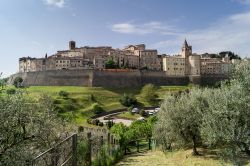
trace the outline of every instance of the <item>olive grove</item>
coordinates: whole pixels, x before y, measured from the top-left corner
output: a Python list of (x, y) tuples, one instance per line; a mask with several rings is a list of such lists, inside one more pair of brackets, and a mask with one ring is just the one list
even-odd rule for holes
[(158, 117), (158, 121), (154, 129), (154, 136), (165, 150), (173, 148), (193, 147), (193, 154), (198, 155), (197, 146), (215, 147), (229, 151), (232, 156), (236, 156), (240, 153), (244, 153), (250, 156), (250, 75), (250, 62), (241, 62), (233, 67), (230, 79), (221, 83), (221, 88), (194, 88), (189, 92), (183, 93), (179, 95), (173, 95), (167, 96), (162, 104)]

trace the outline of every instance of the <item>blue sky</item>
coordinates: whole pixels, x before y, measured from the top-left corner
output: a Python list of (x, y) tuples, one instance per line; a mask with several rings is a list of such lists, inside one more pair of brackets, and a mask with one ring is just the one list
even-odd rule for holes
[(18, 71), (18, 58), (26, 56), (37, 57), (43, 57), (47, 52), (49, 56), (59, 50), (68, 49), (68, 40), (75, 40), (78, 46), (83, 46), (87, 45), (92, 46), (109, 45), (115, 48), (121, 48), (128, 44), (134, 44), (145, 43), (148, 48), (154, 48), (159, 50), (159, 53), (174, 54), (178, 53), (185, 37), (193, 47), (193, 51), (199, 53), (206, 53), (204, 52), (216, 53), (226, 50), (230, 50), (239, 54), (243, 57), (250, 56), (250, 0), (1, 0), (0, 5), (0, 73), (3, 72), (5, 76), (9, 75)]

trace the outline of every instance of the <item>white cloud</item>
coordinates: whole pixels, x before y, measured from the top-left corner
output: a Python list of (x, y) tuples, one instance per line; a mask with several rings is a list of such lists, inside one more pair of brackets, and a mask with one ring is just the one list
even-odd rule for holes
[(170, 48), (173, 51), (170, 53), (178, 53), (185, 37), (193, 47), (194, 52), (202, 53), (207, 52), (213, 52), (215, 53), (220, 51), (227, 50), (233, 51), (239, 54), (244, 57), (246, 56), (250, 56), (250, 16), (250, 12), (246, 12), (244, 13), (234, 14), (223, 20), (219, 20), (215, 23), (203, 29), (198, 29), (191, 31), (183, 33), (178, 33), (180, 34), (174, 36), (171, 40), (169, 39), (165, 41), (161, 41), (151, 45), (157, 48), (169, 50), (168, 46), (174, 48), (174, 50)]
[(118, 33), (130, 34), (134, 34), (143, 35), (153, 33), (159, 33), (167, 35), (174, 35), (176, 34), (175, 29), (173, 26), (169, 26), (164, 24), (160, 22), (155, 21), (151, 21), (153, 22), (150, 22), (142, 24), (137, 24), (126, 22), (127, 23), (122, 23), (114, 24), (111, 26), (111, 30)]
[(45, 4), (52, 6), (59, 7), (59, 8), (63, 8), (65, 4), (65, 0), (44, 0)]

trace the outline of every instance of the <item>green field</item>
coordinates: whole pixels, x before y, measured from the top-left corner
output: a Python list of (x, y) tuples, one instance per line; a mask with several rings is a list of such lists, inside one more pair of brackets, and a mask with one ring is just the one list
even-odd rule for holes
[[(143, 101), (139, 96), (141, 88), (113, 88), (91, 87), (67, 86), (32, 86), (26, 89), (27, 91), (32, 97), (37, 98), (39, 95), (44, 94), (50, 95), (55, 100), (55, 104), (59, 106), (63, 110), (61, 115), (65, 117), (72, 117), (72, 118), (76, 124), (81, 125), (87, 125), (86, 120), (90, 117), (94, 115), (92, 109), (92, 105), (97, 102), (106, 112), (117, 109), (126, 108), (120, 104), (119, 100), (124, 93), (134, 95), (142, 106), (152, 106), (148, 103)], [(191, 87), (185, 86), (162, 86), (158, 88), (157, 92), (159, 99), (163, 99), (165, 95), (182, 90), (184, 90)], [(61, 91), (65, 91), (69, 93), (68, 98), (59, 97), (58, 93)], [(126, 113), (124, 116), (130, 117)]]

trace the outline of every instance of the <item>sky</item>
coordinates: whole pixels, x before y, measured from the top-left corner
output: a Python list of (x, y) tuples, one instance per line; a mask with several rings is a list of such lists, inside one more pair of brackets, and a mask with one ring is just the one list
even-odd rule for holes
[(127, 45), (145, 43), (147, 48), (158, 50), (159, 54), (178, 54), (185, 38), (186, 38), (189, 44), (193, 46), (193, 52), (198, 53), (218, 53), (221, 51), (232, 51), (238, 54), (242, 57), (250, 57), (250, 0), (0, 0), (0, 72), (5, 76), (18, 72), (18, 59), (21, 57), (44, 57), (46, 53), (49, 55), (55, 54), (57, 50), (64, 50), (68, 49), (68, 41), (72, 40), (76, 41), (77, 47), (88, 46), (111, 46), (114, 48), (122, 48)]

